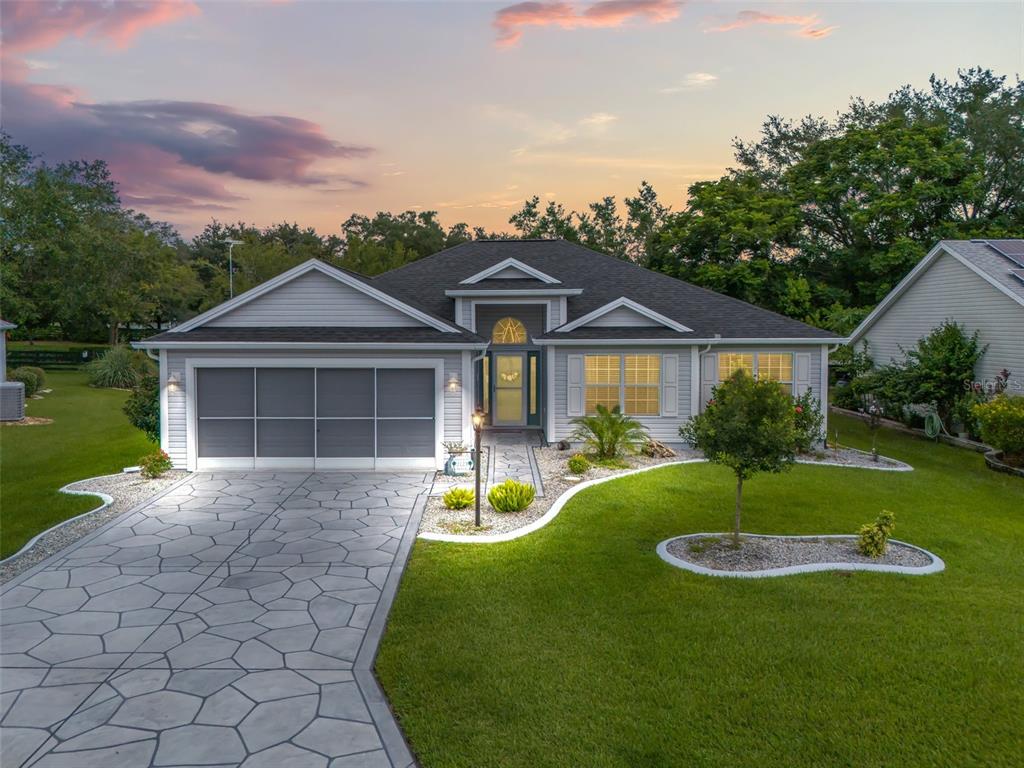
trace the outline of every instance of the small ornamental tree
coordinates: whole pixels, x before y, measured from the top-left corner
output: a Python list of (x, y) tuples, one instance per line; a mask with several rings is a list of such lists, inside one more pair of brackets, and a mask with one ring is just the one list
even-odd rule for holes
[(759, 472), (777, 473), (789, 468), (794, 461), (797, 436), (793, 401), (777, 383), (767, 380), (757, 381), (741, 370), (713, 390), (712, 398), (703, 413), (698, 414), (680, 429), (681, 437), (705, 454), (709, 461), (727, 466), (733, 470), (737, 479), (733, 536), (735, 544), (739, 544), (743, 482)]

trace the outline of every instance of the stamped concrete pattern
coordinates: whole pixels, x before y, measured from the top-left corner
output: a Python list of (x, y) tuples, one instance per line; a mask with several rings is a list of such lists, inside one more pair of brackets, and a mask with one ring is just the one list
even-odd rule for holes
[(507, 430), (503, 431), (493, 430), (484, 434), (484, 443), (488, 448), (493, 459), (490, 463), (486, 487), (499, 484), (510, 478), (520, 482), (533, 484), (537, 489), (538, 495), (543, 496), (543, 485), (531, 446), (540, 445), (540, 433), (535, 430)]
[(0, 597), (0, 764), (7, 767), (268, 766), (369, 768), (411, 765), (412, 759), (370, 669), (430, 480), (425, 474), (279, 473), (222, 473), (201, 473), (9, 584)]

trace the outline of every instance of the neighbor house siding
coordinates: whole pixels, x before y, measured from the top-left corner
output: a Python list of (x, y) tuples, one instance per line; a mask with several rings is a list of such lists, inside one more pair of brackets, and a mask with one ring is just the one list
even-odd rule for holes
[(568, 411), (567, 397), (568, 391), (568, 359), (570, 355), (605, 354), (623, 355), (632, 354), (649, 354), (674, 355), (678, 357), (677, 374), (678, 383), (677, 402), (677, 412), (675, 416), (638, 417), (653, 438), (665, 442), (680, 443), (679, 427), (689, 419), (691, 411), (691, 346), (599, 347), (567, 347), (557, 346), (554, 355), (554, 390), (550, 400), (553, 410), (554, 433), (546, 436), (549, 441), (569, 438), (574, 429)]
[[(246, 358), (254, 357), (279, 359), (298, 358), (327, 358), (334, 359), (357, 358), (372, 358), (374, 354), (364, 351), (312, 350), (305, 349), (292, 351), (245, 350), (189, 351), (167, 350), (167, 373), (177, 373), (183, 383), (175, 388), (167, 388), (166, 381), (161, 383), (167, 390), (168, 453), (177, 468), (185, 468), (187, 461), (187, 402), (186, 361)], [(443, 399), (444, 439), (458, 441), (463, 439), (463, 398), (461, 388), (450, 390), (446, 383), (455, 376), (461, 383), (462, 373), (462, 354), (458, 351), (447, 351), (418, 350), (414, 351), (389, 351), (378, 356), (386, 359), (417, 358), (441, 359), (443, 363), (443, 377), (444, 395)]]
[(400, 311), (329, 276), (314, 270), (298, 277), (249, 302), (210, 321), (206, 325), (217, 327), (297, 327), (320, 326), (401, 327), (423, 326), (421, 322)]
[(976, 367), (975, 375), (978, 379), (991, 381), (1003, 369), (1009, 369), (1015, 378), (1024, 377), (1024, 307), (993, 286), (980, 276), (948, 254), (943, 252), (913, 283), (868, 329), (863, 337), (868, 343), (869, 354), (877, 365), (904, 360), (904, 355), (900, 348), (913, 349), (918, 341), (947, 319), (960, 323), (968, 334), (978, 330), (981, 344), (989, 346)]

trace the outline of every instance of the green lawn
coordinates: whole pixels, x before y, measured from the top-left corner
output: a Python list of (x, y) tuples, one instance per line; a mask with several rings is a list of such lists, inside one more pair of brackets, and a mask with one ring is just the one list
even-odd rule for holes
[[(901, 766), (1017, 766), (1024, 751), (1020, 726), (1024, 700), (1024, 481), (988, 471), (980, 455), (887, 432), (878, 439), (881, 451), (914, 464), (916, 472), (904, 474), (799, 465), (783, 476), (758, 477), (745, 485), (744, 529), (764, 533), (850, 533), (885, 507), (897, 513), (896, 537), (926, 547), (946, 559), (946, 572), (920, 577), (873, 573), (825, 573), (752, 581), (703, 577), (667, 566), (655, 554), (656, 543), (675, 534), (728, 530), (734, 487), (728, 471), (708, 464), (666, 468), (583, 491), (547, 528), (517, 541), (498, 545), (459, 545), (417, 541), (394, 608), (376, 669), (424, 768), (444, 766), (622, 766), (642, 768), (677, 766)], [(836, 417), (842, 441), (863, 448), (869, 443), (862, 423)]]
[(53, 424), (37, 426), (0, 426), (0, 558), (15, 552), (37, 533), (63, 520), (97, 506), (96, 497), (72, 496), (58, 493), (57, 489), (70, 482), (101, 474), (109, 474), (136, 463), (141, 456), (156, 449), (138, 429), (130, 425), (122, 410), (127, 395), (124, 391), (88, 388), (84, 372), (47, 372), (47, 387), (53, 390), (41, 400), (29, 400), (27, 406), (28, 416), (52, 418)]

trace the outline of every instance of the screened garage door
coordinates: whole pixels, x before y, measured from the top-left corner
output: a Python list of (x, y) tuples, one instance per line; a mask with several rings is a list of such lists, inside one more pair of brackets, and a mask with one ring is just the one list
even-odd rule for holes
[(197, 468), (364, 468), (433, 467), (436, 452), (435, 373), (434, 368), (236, 368), (201, 367), (196, 369), (196, 446)]

